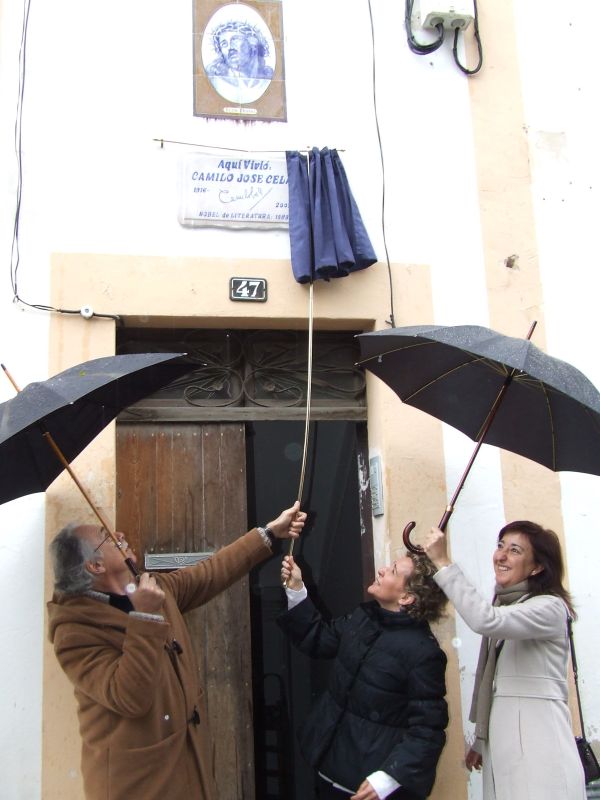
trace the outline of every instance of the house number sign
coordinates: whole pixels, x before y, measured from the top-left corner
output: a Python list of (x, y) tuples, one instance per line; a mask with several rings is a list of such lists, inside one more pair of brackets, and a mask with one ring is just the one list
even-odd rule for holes
[(230, 299), (234, 301), (244, 301), (265, 302), (267, 299), (267, 280), (262, 278), (240, 277), (232, 277), (230, 280)]

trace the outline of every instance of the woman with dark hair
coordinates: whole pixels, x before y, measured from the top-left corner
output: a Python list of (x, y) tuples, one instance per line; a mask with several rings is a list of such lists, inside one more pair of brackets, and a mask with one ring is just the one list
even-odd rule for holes
[(493, 559), (496, 584), (493, 604), (483, 598), (448, 556), (445, 533), (434, 527), (425, 542), (425, 551), (438, 570), (434, 578), (471, 629), (483, 636), (477, 669), (470, 718), (475, 724), (475, 742), (466, 757), (467, 769), (483, 769), (483, 800), (585, 800), (586, 795), (583, 771), (574, 740), (568, 703), (567, 673), (569, 654), (567, 619), (575, 616), (570, 595), (563, 585), (564, 568), (559, 539), (554, 532), (530, 521), (515, 521), (501, 529)]

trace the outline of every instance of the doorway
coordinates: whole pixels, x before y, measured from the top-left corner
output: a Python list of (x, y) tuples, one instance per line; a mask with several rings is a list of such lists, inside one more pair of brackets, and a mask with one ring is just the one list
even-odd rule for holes
[[(245, 457), (245, 433), (243, 424), (189, 423), (119, 423), (117, 427), (117, 528), (126, 532), (128, 540), (138, 556), (138, 565), (145, 570), (170, 569), (208, 557), (221, 547), (232, 542), (247, 529)], [(200, 683), (205, 693), (209, 723), (214, 746), (214, 761), (219, 797), (223, 800), (254, 800), (251, 663), (251, 638), (249, 604), (249, 577), (245, 576), (210, 602), (186, 614), (185, 619), (193, 642)]]
[[(174, 331), (126, 328), (120, 333), (119, 352), (162, 351), (189, 353), (190, 374), (120, 414), (117, 426), (117, 523), (150, 569), (173, 569), (210, 554), (256, 524), (264, 524), (294, 502), (298, 492), (303, 445), (306, 390), (305, 333), (275, 331)], [(284, 549), (201, 609), (186, 615), (195, 644), (201, 682), (207, 691), (220, 800), (310, 800), (314, 797), (312, 773), (298, 750), (296, 731), (327, 679), (328, 663), (309, 661), (285, 642), (275, 620), (287, 605), (278, 574)], [(356, 344), (351, 333), (322, 332), (315, 335), (313, 408), (303, 500), (310, 521), (295, 552), (311, 595), (326, 616), (337, 616), (357, 606), (374, 574), (368, 469), (364, 375), (356, 366)]]
[[(291, 647), (277, 624), (277, 618), (287, 607), (280, 579), (280, 561), (289, 548), (284, 541), (279, 554), (253, 570), (250, 576), (256, 796), (264, 800), (310, 800), (314, 797), (313, 770), (303, 759), (298, 746), (296, 732), (326, 682), (331, 662), (311, 660)], [(310, 595), (325, 617), (332, 618), (348, 612), (363, 600), (363, 586), (373, 575), (363, 575), (363, 549), (366, 545), (361, 536), (359, 492), (359, 433), (356, 423), (337, 420), (312, 423), (302, 509), (309, 514), (307, 525), (294, 551)], [(291, 504), (297, 495), (303, 447), (304, 425), (297, 421), (247, 423), (246, 434), (249, 517), (265, 524), (280, 508)]]

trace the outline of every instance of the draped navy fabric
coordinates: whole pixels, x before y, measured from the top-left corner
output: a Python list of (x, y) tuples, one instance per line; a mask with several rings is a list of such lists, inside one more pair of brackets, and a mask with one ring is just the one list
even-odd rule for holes
[(307, 170), (307, 156), (295, 151), (286, 152), (289, 190), (289, 227), (292, 268), (296, 281), (306, 283), (312, 280), (343, 277), (354, 271), (361, 270), (375, 263), (377, 259), (350, 188), (342, 162), (336, 150), (313, 148), (309, 155), (309, 161)]

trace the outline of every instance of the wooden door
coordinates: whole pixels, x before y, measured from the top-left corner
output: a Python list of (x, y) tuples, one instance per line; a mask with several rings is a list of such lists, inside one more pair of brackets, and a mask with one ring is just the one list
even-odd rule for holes
[[(247, 529), (245, 435), (243, 424), (151, 423), (118, 423), (117, 428), (117, 528), (125, 532), (142, 566), (144, 554), (212, 552), (234, 540)], [(211, 730), (215, 748), (215, 767), (220, 800), (254, 800), (251, 652), (248, 578), (246, 577), (203, 607), (189, 613), (186, 620), (194, 642), (201, 682), (207, 694)]]

